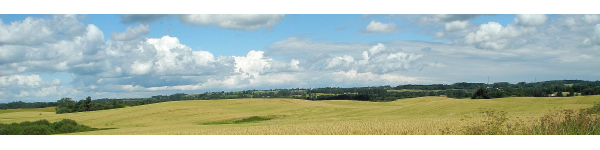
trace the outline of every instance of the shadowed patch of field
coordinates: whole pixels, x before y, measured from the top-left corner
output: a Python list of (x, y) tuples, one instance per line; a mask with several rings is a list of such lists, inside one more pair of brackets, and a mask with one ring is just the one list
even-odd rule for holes
[(214, 122), (210, 122), (202, 123), (202, 125), (209, 125), (226, 124), (235, 124), (248, 123), (252, 123), (264, 121), (270, 120), (276, 118), (275, 116), (253, 116), (249, 117), (240, 119), (227, 120)]

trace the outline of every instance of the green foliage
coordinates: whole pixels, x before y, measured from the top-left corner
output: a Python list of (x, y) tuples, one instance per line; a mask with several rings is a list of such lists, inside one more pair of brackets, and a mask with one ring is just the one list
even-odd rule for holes
[(88, 96), (84, 102), (84, 106), (82, 107), (84, 107), (84, 111), (91, 111), (91, 109), (93, 105), (92, 101), (90, 96)]
[(570, 97), (575, 96), (573, 89), (572, 91), (571, 89), (567, 95), (567, 97)]
[(19, 134), (22, 135), (49, 135), (54, 133), (54, 131), (47, 125), (31, 125), (23, 127), (23, 131)]
[(488, 89), (483, 87), (479, 87), (481, 88), (478, 88), (476, 92), (475, 92), (471, 98), (472, 99), (489, 99), (491, 98), (489, 93), (490, 93)]
[(44, 135), (57, 134), (79, 132), (89, 131), (100, 130), (98, 129), (83, 125), (78, 124), (76, 121), (69, 119), (64, 119), (60, 121), (52, 123), (44, 119), (36, 121), (32, 122), (26, 121), (20, 123), (4, 124), (0, 124), (0, 135)]
[(4, 103), (0, 103), (0, 109), (13, 109), (32, 108), (44, 108), (48, 107), (57, 106), (57, 103), (55, 102), (29, 102), (17, 101), (13, 101), (15, 102)]
[(58, 108), (57, 106), (56, 110), (56, 114), (69, 113), (73, 112), (71, 110), (71, 109), (63, 107), (62, 108)]
[[(61, 133), (69, 133), (76, 132), (79, 130), (78, 125), (76, 122), (76, 121), (69, 119), (63, 119), (63, 120), (56, 122), (51, 125), (53, 129)], [(85, 128), (84, 126), (83, 128)]]
[(0, 135), (16, 135), (20, 134), (23, 130), (18, 123), (6, 124), (1, 124), (0, 122)]
[(76, 102), (67, 97), (68, 98), (63, 98), (57, 102), (58, 104), (56, 108), (55, 107), (56, 111), (57, 114), (68, 113), (77, 112), (94, 111), (101, 110), (118, 108), (122, 108), (125, 106), (122, 102), (115, 100), (110, 101), (96, 102), (92, 101), (91, 97), (88, 96), (85, 100), (82, 100), (78, 102)]
[(31, 123), (33, 124), (46, 126), (50, 126), (52, 124), (50, 122), (44, 119), (40, 120), (38, 120)]

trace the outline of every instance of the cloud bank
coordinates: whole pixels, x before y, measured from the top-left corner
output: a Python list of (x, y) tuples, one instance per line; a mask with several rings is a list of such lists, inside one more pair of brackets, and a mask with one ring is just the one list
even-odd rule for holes
[[(469, 21), (479, 15), (423, 15), (419, 23), (430, 23), (434, 32), (427, 32), (428, 36), (447, 40), (443, 42), (399, 40), (356, 42), (334, 42), (292, 35), (283, 37), (262, 49), (240, 49), (246, 54), (241, 56), (216, 56), (209, 50), (195, 49), (182, 43), (179, 37), (169, 36), (147, 37), (153, 27), (143, 22), (152, 22), (165, 16), (127, 16), (124, 23), (143, 23), (129, 27), (124, 31), (111, 31), (107, 36), (95, 25), (82, 23), (77, 15), (56, 15), (46, 18), (29, 17), (8, 23), (0, 21), (0, 92), (0, 103), (18, 100), (29, 101), (52, 101), (65, 97), (82, 98), (88, 96), (99, 98), (146, 97), (159, 94), (188, 93), (199, 93), (210, 91), (334, 86), (339, 87), (390, 85), (407, 84), (452, 83), (462, 81), (483, 82), (488, 75), (499, 81), (515, 82), (523, 78), (556, 79), (575, 77), (590, 79), (599, 77), (600, 60), (596, 59), (600, 54), (600, 15), (558, 15), (553, 18), (543, 15), (517, 15), (512, 22), (505, 25), (494, 21), (478, 24)], [(202, 26), (217, 26), (221, 28), (245, 31), (272, 27), (283, 20), (284, 15), (180, 15), (179, 19), (186, 24)], [(370, 21), (366, 28), (362, 26), (355, 31), (359, 35), (363, 30), (372, 33), (405, 34), (397, 32), (396, 24)], [(64, 73), (70, 75), (72, 82), (55, 78), (46, 78), (41, 74)], [(360, 36), (381, 36), (381, 34), (364, 35)]]

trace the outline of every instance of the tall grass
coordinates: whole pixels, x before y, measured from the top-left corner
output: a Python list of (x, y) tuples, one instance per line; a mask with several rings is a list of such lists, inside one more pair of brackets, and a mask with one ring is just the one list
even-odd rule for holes
[(507, 112), (484, 109), (480, 112), (484, 117), (484, 120), (476, 124), (465, 126), (457, 132), (456, 131), (452, 131), (448, 128), (442, 130), (442, 134), (454, 134), (477, 135), (600, 135), (600, 104), (596, 104), (591, 108), (581, 109), (577, 111), (569, 109), (565, 109), (558, 111), (552, 112), (539, 118), (534, 121), (533, 125), (524, 125), (527, 124), (518, 118), (512, 122), (508, 122)]
[(529, 134), (542, 135), (600, 135), (600, 116), (598, 115), (600, 112), (600, 104), (595, 104), (593, 108), (581, 109), (579, 111), (569, 110), (564, 110), (557, 112), (552, 113), (544, 116), (539, 119), (539, 123), (529, 130)]
[[(524, 124), (517, 116), (517, 121), (509, 122), (509, 118), (507, 116), (507, 112), (502, 111), (498, 111), (490, 109), (480, 109), (479, 113), (483, 118), (483, 120), (478, 122), (471, 122), (470, 124), (457, 129), (453, 130), (449, 127), (440, 130), (442, 135), (446, 135), (450, 134), (457, 135), (506, 135), (523, 134)], [(468, 117), (468, 119), (461, 119), (461, 121), (472, 121), (471, 118), (473, 117)]]

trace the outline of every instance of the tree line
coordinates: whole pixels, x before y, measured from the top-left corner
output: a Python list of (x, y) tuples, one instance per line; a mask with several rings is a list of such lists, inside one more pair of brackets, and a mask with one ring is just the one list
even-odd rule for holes
[[(39, 102), (29, 103), (20, 101), (4, 104), (0, 104), (0, 109), (29, 108), (38, 108), (56, 106), (56, 113), (66, 113), (90, 111), (119, 108), (157, 103), (170, 101), (193, 100), (229, 99), (248, 98), (291, 98), (311, 100), (348, 100), (371, 101), (393, 101), (399, 99), (420, 97), (427, 96), (443, 96), (451, 98), (469, 98), (478, 99), (512, 97), (546, 97), (553, 93), (557, 96), (598, 95), (600, 95), (600, 81), (566, 80), (554, 80), (541, 82), (529, 83), (521, 82), (514, 84), (506, 82), (497, 82), (492, 84), (478, 83), (470, 83), (462, 82), (451, 84), (409, 85), (399, 85), (395, 87), (388, 86), (339, 88), (341, 87), (307, 88), (274, 89), (264, 90), (250, 90), (230, 92), (221, 91), (219, 92), (208, 92), (197, 94), (176, 93), (171, 95), (158, 95), (147, 98), (103, 99), (91, 100), (91, 96), (77, 102), (67, 97), (55, 102)], [(563, 95), (562, 92), (568, 93)]]
[(19, 101), (16, 101), (12, 102), (0, 104), (0, 109), (4, 110), (5, 109), (11, 109), (28, 108), (43, 108), (56, 106), (58, 104), (55, 102), (27, 102)]
[(84, 100), (81, 100), (77, 102), (73, 101), (72, 99), (67, 97), (62, 99), (57, 102), (57, 105), (55, 109), (57, 114), (67, 113), (78, 112), (92, 111), (103, 110), (107, 109), (122, 108), (126, 106), (119, 101), (115, 100), (108, 102), (109, 101), (103, 102), (93, 102), (89, 96)]

